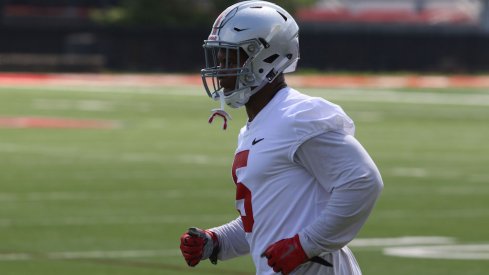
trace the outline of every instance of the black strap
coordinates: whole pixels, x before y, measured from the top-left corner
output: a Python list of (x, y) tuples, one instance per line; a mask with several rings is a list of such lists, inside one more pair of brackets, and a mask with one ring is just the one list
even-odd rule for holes
[(211, 231), (209, 231), (213, 242), (213, 249), (212, 253), (209, 258), (210, 262), (215, 265), (217, 264), (218, 258), (218, 254), (220, 249), (217, 234)]
[(316, 257), (311, 258), (309, 261), (320, 264), (325, 266), (332, 267), (333, 267), (333, 265), (324, 259), (318, 256), (314, 256)]

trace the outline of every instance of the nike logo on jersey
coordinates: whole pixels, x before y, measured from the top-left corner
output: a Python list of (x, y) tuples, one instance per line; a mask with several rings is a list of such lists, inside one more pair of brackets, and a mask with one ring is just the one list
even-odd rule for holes
[(252, 141), (252, 145), (254, 145), (262, 141), (263, 140), (265, 139), (263, 138), (257, 140), (256, 138)]

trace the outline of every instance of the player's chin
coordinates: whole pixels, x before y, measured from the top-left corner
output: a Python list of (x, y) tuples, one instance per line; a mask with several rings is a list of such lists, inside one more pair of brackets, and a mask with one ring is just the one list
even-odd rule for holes
[(221, 79), (220, 80), (220, 85), (223, 89), (223, 91), (226, 96), (231, 94), (232, 92), (235, 88), (235, 82), (228, 78), (223, 78)]

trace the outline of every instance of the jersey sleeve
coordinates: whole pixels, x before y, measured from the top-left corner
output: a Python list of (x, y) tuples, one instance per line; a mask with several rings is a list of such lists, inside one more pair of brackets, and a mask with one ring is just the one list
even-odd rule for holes
[(221, 226), (210, 229), (212, 231), (217, 234), (219, 242), (219, 247), (218, 260), (225, 260), (247, 254), (250, 252), (250, 248), (245, 236), (242, 222), (240, 216), (238, 218), (228, 223)]
[(295, 156), (295, 162), (304, 167), (330, 195), (329, 202), (317, 220), (299, 232), (300, 240), (307, 254), (311, 257), (324, 252), (331, 252), (340, 249), (352, 240), (358, 233), (366, 221), (374, 206), (383, 188), (383, 183), (378, 169), (364, 148), (353, 136), (335, 132), (327, 132), (308, 140), (299, 147)]
[(293, 159), (294, 154), (298, 147), (307, 140), (323, 133), (333, 131), (345, 134), (346, 135), (354, 135), (355, 129), (353, 120), (345, 113), (341, 107), (337, 105), (320, 98), (315, 98), (313, 97), (300, 102), (288, 109), (285, 115), (288, 117), (289, 125), (286, 125), (295, 137), (295, 142), (290, 148), (289, 155), (289, 159)]

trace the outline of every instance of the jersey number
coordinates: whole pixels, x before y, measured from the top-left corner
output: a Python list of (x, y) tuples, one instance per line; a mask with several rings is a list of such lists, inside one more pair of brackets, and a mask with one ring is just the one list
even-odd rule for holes
[(254, 223), (251, 192), (243, 183), (239, 182), (236, 174), (236, 170), (247, 166), (249, 150), (245, 150), (240, 152), (236, 154), (233, 165), (232, 170), (233, 179), (236, 185), (236, 207), (241, 217), (244, 229), (244, 231), (248, 233), (252, 232), (253, 225)]

